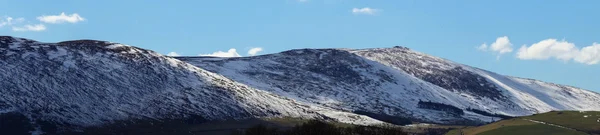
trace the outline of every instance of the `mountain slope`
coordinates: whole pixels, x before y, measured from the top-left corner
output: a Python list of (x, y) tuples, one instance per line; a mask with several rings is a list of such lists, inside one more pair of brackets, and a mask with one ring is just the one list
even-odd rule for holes
[(475, 124), (497, 120), (501, 117), (526, 115), (553, 110), (600, 110), (600, 95), (592, 92), (571, 87), (551, 84), (542, 82), (499, 75), (491, 72), (459, 64), (439, 58), (416, 52), (403, 47), (353, 50), (349, 49), (301, 49), (260, 56), (239, 58), (181, 57), (177, 58), (181, 60), (222, 75), (249, 86), (265, 90), (303, 102), (368, 115), (381, 115), (407, 118), (418, 121), (451, 124)]
[[(189, 119), (196, 121), (205, 121), (262, 117), (292, 117), (330, 119), (335, 121), (359, 124), (379, 124), (383, 121), (396, 124), (409, 124), (413, 121), (447, 124), (476, 125), (512, 116), (520, 116), (553, 110), (600, 110), (600, 94), (577, 88), (528, 79), (505, 76), (420, 53), (401, 47), (378, 49), (300, 49), (262, 56), (234, 58), (194, 57), (167, 57), (152, 51), (111, 42), (90, 40), (80, 40), (55, 43), (43, 43), (32, 40), (10, 37), (0, 37), (0, 121), (6, 121), (25, 116), (27, 121), (15, 121), (19, 123), (29, 123), (38, 127), (48, 124), (70, 127), (83, 127), (96, 126), (117, 121), (140, 120)], [(0, 122), (0, 129), (5, 128)]]
[(145, 49), (110, 42), (89, 40), (81, 40), (56, 43), (43, 43), (26, 39), (10, 37), (0, 37), (0, 114), (19, 113), (31, 119), (33, 123), (40, 122), (48, 122), (60, 125), (83, 126), (94, 126), (118, 120), (147, 119), (155, 120), (192, 118), (207, 121), (212, 120), (235, 119), (254, 117), (285, 116), (307, 118), (330, 118), (347, 122), (359, 121), (361, 123), (378, 122), (371, 119), (347, 113), (334, 111), (326, 108), (312, 107), (275, 94), (252, 88), (186, 63)]
[[(505, 114), (516, 116), (527, 115), (534, 113), (547, 112), (553, 110), (600, 110), (600, 104), (599, 94), (589, 91), (577, 88), (528, 79), (500, 75), (492, 72), (456, 63), (446, 60), (410, 50), (405, 48), (392, 48), (390, 49), (376, 49), (356, 50), (352, 51), (356, 54), (400, 70), (448, 90), (457, 93), (463, 93), (469, 95), (474, 96), (476, 100), (485, 101), (489, 101), (484, 109), (494, 112), (502, 112)], [(501, 102), (504, 101), (510, 101), (509, 105), (513, 105), (528, 111), (522, 112), (511, 112), (511, 110), (503, 110), (499, 108), (489, 107), (495, 102)]]

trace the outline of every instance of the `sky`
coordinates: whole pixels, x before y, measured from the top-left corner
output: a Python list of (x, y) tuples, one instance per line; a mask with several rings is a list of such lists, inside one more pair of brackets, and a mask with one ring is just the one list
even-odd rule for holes
[(600, 92), (600, 18), (597, 8), (600, 2), (596, 0), (563, 1), (553, 0), (361, 0), (191, 0), (187, 1), (111, 0), (94, 1), (86, 0), (0, 0), (3, 5), (0, 9), (0, 35), (4, 35), (28, 38), (44, 42), (55, 42), (68, 40), (85, 39), (103, 40), (122, 43), (152, 50), (168, 55), (178, 55), (189, 56), (206, 55), (230, 57), (248, 56), (275, 53), (291, 49), (308, 48), (375, 48), (399, 46), (405, 46), (417, 51), (506, 75), (529, 78), (569, 85)]

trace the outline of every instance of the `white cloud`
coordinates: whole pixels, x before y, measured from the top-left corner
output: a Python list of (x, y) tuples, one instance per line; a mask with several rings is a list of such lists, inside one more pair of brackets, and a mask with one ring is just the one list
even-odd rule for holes
[(502, 37), (498, 37), (495, 42), (490, 45), (489, 47), (491, 50), (492, 51), (498, 52), (500, 55), (505, 53), (509, 53), (513, 51), (512, 44), (510, 42), (509, 38), (506, 36)]
[(253, 56), (254, 56), (258, 53), (262, 51), (263, 51), (263, 49), (259, 47), (255, 48), (251, 48), (248, 52), (248, 55)]
[(370, 15), (374, 15), (380, 12), (382, 10), (378, 9), (375, 9), (367, 7), (363, 7), (365, 8), (353, 8), (352, 11), (353, 14), (361, 14)]
[(509, 53), (513, 51), (512, 44), (507, 36), (502, 36), (504, 37), (498, 37), (495, 42), (490, 45), (485, 44), (485, 43), (477, 47), (478, 50), (485, 51), (489, 51), (493, 52), (497, 54), (497, 58), (499, 59), (501, 55), (506, 54), (504, 53)]
[[(232, 48), (227, 51), (228, 52), (219, 51), (209, 54), (199, 54), (199, 56), (205, 56), (222, 57), (243, 57), (237, 51), (237, 49), (233, 48)], [(259, 52), (263, 51), (263, 48), (257, 47), (256, 48), (252, 48), (248, 50), (247, 54), (250, 56), (254, 56), (258, 54)]]
[(559, 60), (564, 61), (568, 61), (572, 60), (576, 62), (591, 65), (598, 64), (600, 61), (600, 44), (594, 42), (591, 46), (587, 46), (580, 49), (574, 44), (566, 41), (559, 41), (555, 39), (546, 39), (534, 44), (530, 46), (523, 45), (517, 52), (517, 58), (524, 60), (545, 60), (553, 58)]
[(592, 44), (594, 45), (585, 47), (580, 50), (578, 55), (576, 56), (574, 60), (577, 62), (578, 62), (590, 65), (598, 64), (600, 61), (600, 44), (596, 43), (594, 43)]
[(59, 15), (42, 16), (36, 18), (42, 22), (54, 24), (58, 24), (67, 22), (70, 23), (75, 23), (86, 20), (78, 14), (76, 13), (70, 14), (72, 15), (67, 15), (63, 12)]
[(170, 52), (166, 55), (169, 56), (179, 56), (181, 55), (175, 52)]
[(25, 25), (21, 27), (15, 27), (17, 26), (12, 27), (12, 30), (15, 31), (23, 32), (24, 31), (42, 31), (46, 30), (46, 29), (45, 25), (41, 24), (37, 24), (35, 25)]
[(551, 58), (555, 58), (560, 60), (567, 61), (573, 58), (578, 54), (578, 50), (574, 44), (566, 41), (559, 41), (555, 39), (546, 39), (532, 45), (528, 47), (529, 46), (524, 45), (518, 50), (517, 54), (517, 58), (525, 60), (545, 60)]
[(229, 49), (227, 52), (219, 51), (215, 52), (211, 54), (200, 54), (200, 56), (205, 56), (222, 57), (240, 57), (242, 56), (238, 54), (236, 49), (234, 48)]

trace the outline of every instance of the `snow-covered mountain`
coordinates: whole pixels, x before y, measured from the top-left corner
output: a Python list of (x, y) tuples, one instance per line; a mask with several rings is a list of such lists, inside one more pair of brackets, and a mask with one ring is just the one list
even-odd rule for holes
[(164, 119), (180, 119), (192, 117), (196, 119), (209, 120), (236, 119), (255, 117), (286, 116), (308, 118), (329, 118), (345, 122), (366, 123), (375, 123), (380, 122), (370, 118), (316, 106), (310, 106), (270, 92), (253, 88), (208, 71), (170, 57), (164, 56), (155, 52), (131, 46), (103, 41), (87, 40), (70, 41), (55, 43), (43, 43), (32, 40), (4, 36), (0, 38), (0, 94), (0, 114), (19, 113), (29, 118), (34, 126), (38, 122), (52, 123), (58, 125), (69, 125), (78, 127), (93, 126), (120, 120), (147, 119), (157, 120)]
[(308, 104), (323, 106), (335, 109), (378, 117), (382, 115), (387, 116), (407, 118), (418, 121), (440, 123), (459, 123), (468, 124), (497, 120), (501, 117), (527, 115), (554, 110), (600, 110), (600, 94), (577, 88), (528, 79), (505, 76), (413, 51), (404, 47), (375, 49), (302, 49), (286, 51), (281, 53), (251, 57), (233, 58), (187, 57), (177, 57), (181, 60), (222, 75), (236, 81), (258, 89), (264, 90)]
[(260, 56), (235, 58), (195, 57), (168, 57), (149, 50), (111, 42), (91, 40), (80, 40), (55, 43), (43, 43), (28, 39), (0, 36), (0, 117), (0, 122), (10, 114), (22, 114), (35, 126), (44, 123), (74, 127), (96, 126), (116, 121), (146, 119), (156, 120), (167, 119), (185, 119), (189, 118), (207, 120), (239, 119), (257, 117), (283, 117), (320, 118), (359, 124), (373, 124), (385, 122), (404, 124), (414, 121), (450, 124), (476, 124), (497, 120), (501, 117), (526, 115), (554, 110), (600, 110), (600, 94), (577, 88), (528, 79), (506, 76), (427, 55), (402, 47), (375, 49), (301, 49)]

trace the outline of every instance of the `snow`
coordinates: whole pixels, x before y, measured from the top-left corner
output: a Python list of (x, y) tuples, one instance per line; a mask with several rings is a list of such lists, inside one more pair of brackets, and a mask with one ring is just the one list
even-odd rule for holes
[(5, 56), (9, 56), (17, 53), (14, 52), (12, 51), (6, 51), (6, 52)]
[(435, 126), (435, 124), (421, 123), (417, 123), (419, 124), (413, 124), (407, 125), (404, 127), (428, 127)]
[(104, 48), (113, 49), (115, 49), (120, 47), (124, 47), (128, 45), (118, 44), (111, 44), (113, 45), (109, 45)]
[[(486, 78), (488, 82), (500, 87), (501, 91), (510, 98), (513, 103), (509, 104), (498, 104), (498, 102), (475, 99), (470, 100), (483, 104), (480, 106), (496, 106), (504, 108), (489, 108), (499, 113), (518, 116), (554, 110), (600, 110), (600, 95), (590, 91), (564, 86), (557, 85), (534, 80), (528, 82), (523, 79), (500, 75), (490, 72), (460, 64), (439, 58), (432, 57), (422, 53), (410, 51), (408, 52), (395, 49), (366, 49), (364, 50), (357, 50), (353, 52), (368, 58), (394, 67), (404, 65), (394, 65), (394, 60), (397, 60), (406, 58), (419, 61), (421, 63), (426, 63), (442, 70), (446, 70), (456, 67), (461, 67), (469, 71), (477, 74)], [(521, 109), (509, 107), (515, 104)], [(380, 52), (378, 54), (368, 53), (374, 51)], [(393, 58), (389, 56), (402, 56)], [(430, 71), (425, 70), (424, 73), (429, 73)], [(486, 86), (481, 84), (479, 86)]]
[(9, 44), (9, 49), (16, 49), (21, 47), (21, 46), (20, 42), (17, 42)]
[(40, 55), (38, 53), (34, 52), (26, 52), (22, 54), (21, 57), (23, 59), (33, 57), (39, 57)]
[[(290, 98), (302, 103), (325, 108), (348, 111), (360, 110), (372, 112), (381, 112), (385, 114), (415, 118), (428, 122), (441, 123), (458, 119), (465, 119), (489, 122), (501, 119), (481, 115), (466, 110), (466, 108), (471, 108), (509, 116), (521, 116), (554, 110), (598, 110), (600, 107), (599, 94), (579, 89), (572, 89), (572, 94), (577, 93), (581, 94), (570, 97), (558, 92), (560, 88), (553, 88), (540, 82), (541, 88), (537, 88), (510, 77), (500, 75), (417, 52), (404, 49), (367, 49), (361, 50), (339, 49), (302, 49), (290, 51), (293, 53), (281, 53), (248, 58), (234, 59), (210, 60), (206, 58), (182, 58), (181, 60), (216, 73), (254, 88), (268, 91), (278, 95)], [(481, 83), (476, 85), (494, 87), (509, 100), (498, 100), (480, 96), (475, 93), (467, 93), (459, 91), (446, 89), (416, 77), (403, 70), (401, 66), (411, 66), (402, 63), (404, 59), (414, 60), (425, 68), (409, 67), (421, 73), (430, 74), (437, 73), (427, 68), (433, 68), (439, 70), (449, 70), (460, 67), (473, 74), (481, 76), (487, 84)], [(418, 108), (417, 104), (419, 100), (448, 104), (465, 110), (465, 114), (459, 117), (449, 116), (444, 112)], [(326, 69), (333, 67), (346, 67), (350, 69), (347, 74), (357, 73), (358, 78), (346, 79), (326, 73), (321, 73), (312, 69)], [(554, 91), (542, 91), (549, 88)], [(328, 71), (333, 72), (341, 68)]]
[[(375, 71), (385, 71), (397, 76), (392, 77), (398, 81), (394, 83), (389, 82), (376, 86), (351, 86), (354, 84), (336, 84), (336, 80), (321, 74), (316, 74), (304, 71), (296, 66), (282, 64), (291, 61), (284, 60), (280, 60), (276, 57), (272, 58), (258, 58), (254, 60), (247, 61), (243, 60), (230, 60), (221, 64), (212, 64), (209, 62), (201, 60), (192, 60), (185, 58), (186, 61), (201, 67), (218, 73), (234, 80), (248, 85), (252, 87), (267, 90), (282, 96), (288, 97), (298, 101), (316, 106), (326, 107), (334, 109), (345, 110), (354, 110), (358, 108), (366, 109), (371, 108), (373, 104), (379, 104), (387, 106), (392, 106), (405, 107), (411, 110), (417, 110), (421, 113), (414, 113), (415, 117), (423, 117), (430, 121), (436, 121), (445, 116), (430, 116), (431, 112), (430, 110), (417, 109), (416, 102), (424, 96), (434, 96), (428, 99), (433, 99), (440, 100), (448, 97), (439, 96), (450, 93), (433, 86), (431, 89), (439, 89), (434, 93), (423, 93), (420, 89), (412, 87), (420, 87), (417, 85), (425, 83), (413, 78), (398, 71), (375, 62), (371, 62), (358, 58), (374, 68), (372, 69), (365, 69), (353, 67), (353, 69), (360, 73), (365, 80), (381, 80), (380, 74), (370, 72)], [(403, 113), (399, 110), (404, 108), (383, 108), (375, 110), (391, 114), (398, 114)], [(310, 64), (310, 58), (305, 59), (295, 59), (296, 63), (306, 64)], [(246, 72), (271, 73), (276, 72), (276, 74), (245, 75)], [(286, 77), (287, 76), (301, 80), (277, 80), (276, 78)], [(392, 90), (406, 86), (409, 91)], [(318, 58), (325, 59), (325, 55), (317, 55)], [(424, 94), (421, 97), (408, 94)], [(387, 102), (373, 102), (373, 100), (379, 100)], [(469, 118), (478, 119), (475, 115)], [(337, 59), (341, 61), (347, 61), (343, 59)], [(286, 57), (282, 55), (275, 55), (277, 56)], [(303, 76), (305, 77), (297, 77), (297, 75)], [(372, 91), (362, 91), (368, 89)], [(463, 102), (458, 102), (455, 104), (460, 104)], [(214, 61), (220, 63), (223, 61)], [(308, 81), (306, 82), (297, 82), (299, 81)], [(431, 87), (429, 86), (420, 86), (423, 87)], [(318, 89), (324, 89), (324, 91)]]
[[(15, 55), (5, 55), (5, 61), (0, 62), (0, 83), (2, 96), (0, 103), (5, 103), (16, 108), (2, 108), (2, 111), (10, 111), (22, 113), (32, 118), (70, 124), (77, 126), (93, 126), (120, 120), (135, 119), (142, 119), (182, 118), (194, 115), (199, 115), (209, 120), (238, 119), (253, 117), (280, 117), (321, 118), (329, 117), (345, 122), (366, 124), (382, 122), (363, 116), (297, 101), (293, 99), (249, 86), (179, 60), (150, 51), (131, 47), (124, 51), (133, 53), (112, 53), (114, 48), (124, 46), (120, 44), (107, 43), (103, 46), (94, 45), (82, 46), (59, 45), (52, 43), (36, 44), (37, 48), (33, 50), (15, 50)], [(238, 63), (237, 68), (244, 68), (244, 63)], [(269, 73), (282, 75), (282, 72), (273, 71)], [(22, 46), (30, 46), (34, 44), (18, 43)], [(40, 132), (31, 132), (35, 134)]]
[(49, 58), (49, 59), (53, 59), (63, 56), (67, 55), (67, 50), (65, 50), (65, 49), (61, 47), (57, 47), (57, 51), (49, 51), (47, 54)]
[(335, 121), (346, 123), (361, 125), (379, 125), (384, 124), (386, 123), (369, 117), (355, 114), (351, 113), (338, 111), (332, 110), (320, 110), (322, 111), (317, 111), (324, 115), (335, 119)]
[[(275, 54), (241, 58), (179, 57), (172, 58), (150, 51), (116, 43), (101, 42), (106, 45), (96, 46), (65, 46), (52, 43), (28, 43), (14, 41), (12, 45), (15, 49), (0, 50), (6, 59), (0, 62), (0, 84), (4, 89), (0, 89), (3, 96), (0, 101), (14, 107), (9, 111), (17, 111), (32, 117), (82, 126), (91, 126), (113, 121), (140, 118), (158, 119), (163, 118), (179, 118), (194, 115), (200, 115), (210, 120), (219, 120), (227, 118), (241, 119), (251, 117), (272, 117), (329, 118), (342, 122), (367, 125), (384, 123), (369, 117), (353, 113), (353, 111), (364, 111), (392, 116), (406, 117), (416, 119), (422, 122), (443, 123), (461, 120), (471, 120), (488, 122), (500, 119), (481, 115), (465, 109), (470, 108), (512, 116), (521, 116), (553, 110), (600, 110), (600, 94), (577, 88), (538, 81), (501, 75), (406, 49), (365, 49), (361, 50), (341, 49), (305, 49)], [(448, 89), (421, 78), (416, 75), (442, 75), (457, 68), (462, 68), (461, 74), (472, 74), (482, 79), (474, 81), (476, 86), (492, 86), (507, 98), (496, 99), (460, 89)], [(463, 110), (466, 114), (458, 116), (449, 115), (448, 112), (419, 108), (419, 100), (446, 104)], [(454, 80), (443, 80), (443, 83), (464, 83)], [(114, 51), (114, 49), (128, 46), (127, 50)], [(36, 46), (29, 50), (20, 48), (29, 46)], [(32, 114), (37, 110), (46, 110), (39, 114)]]

